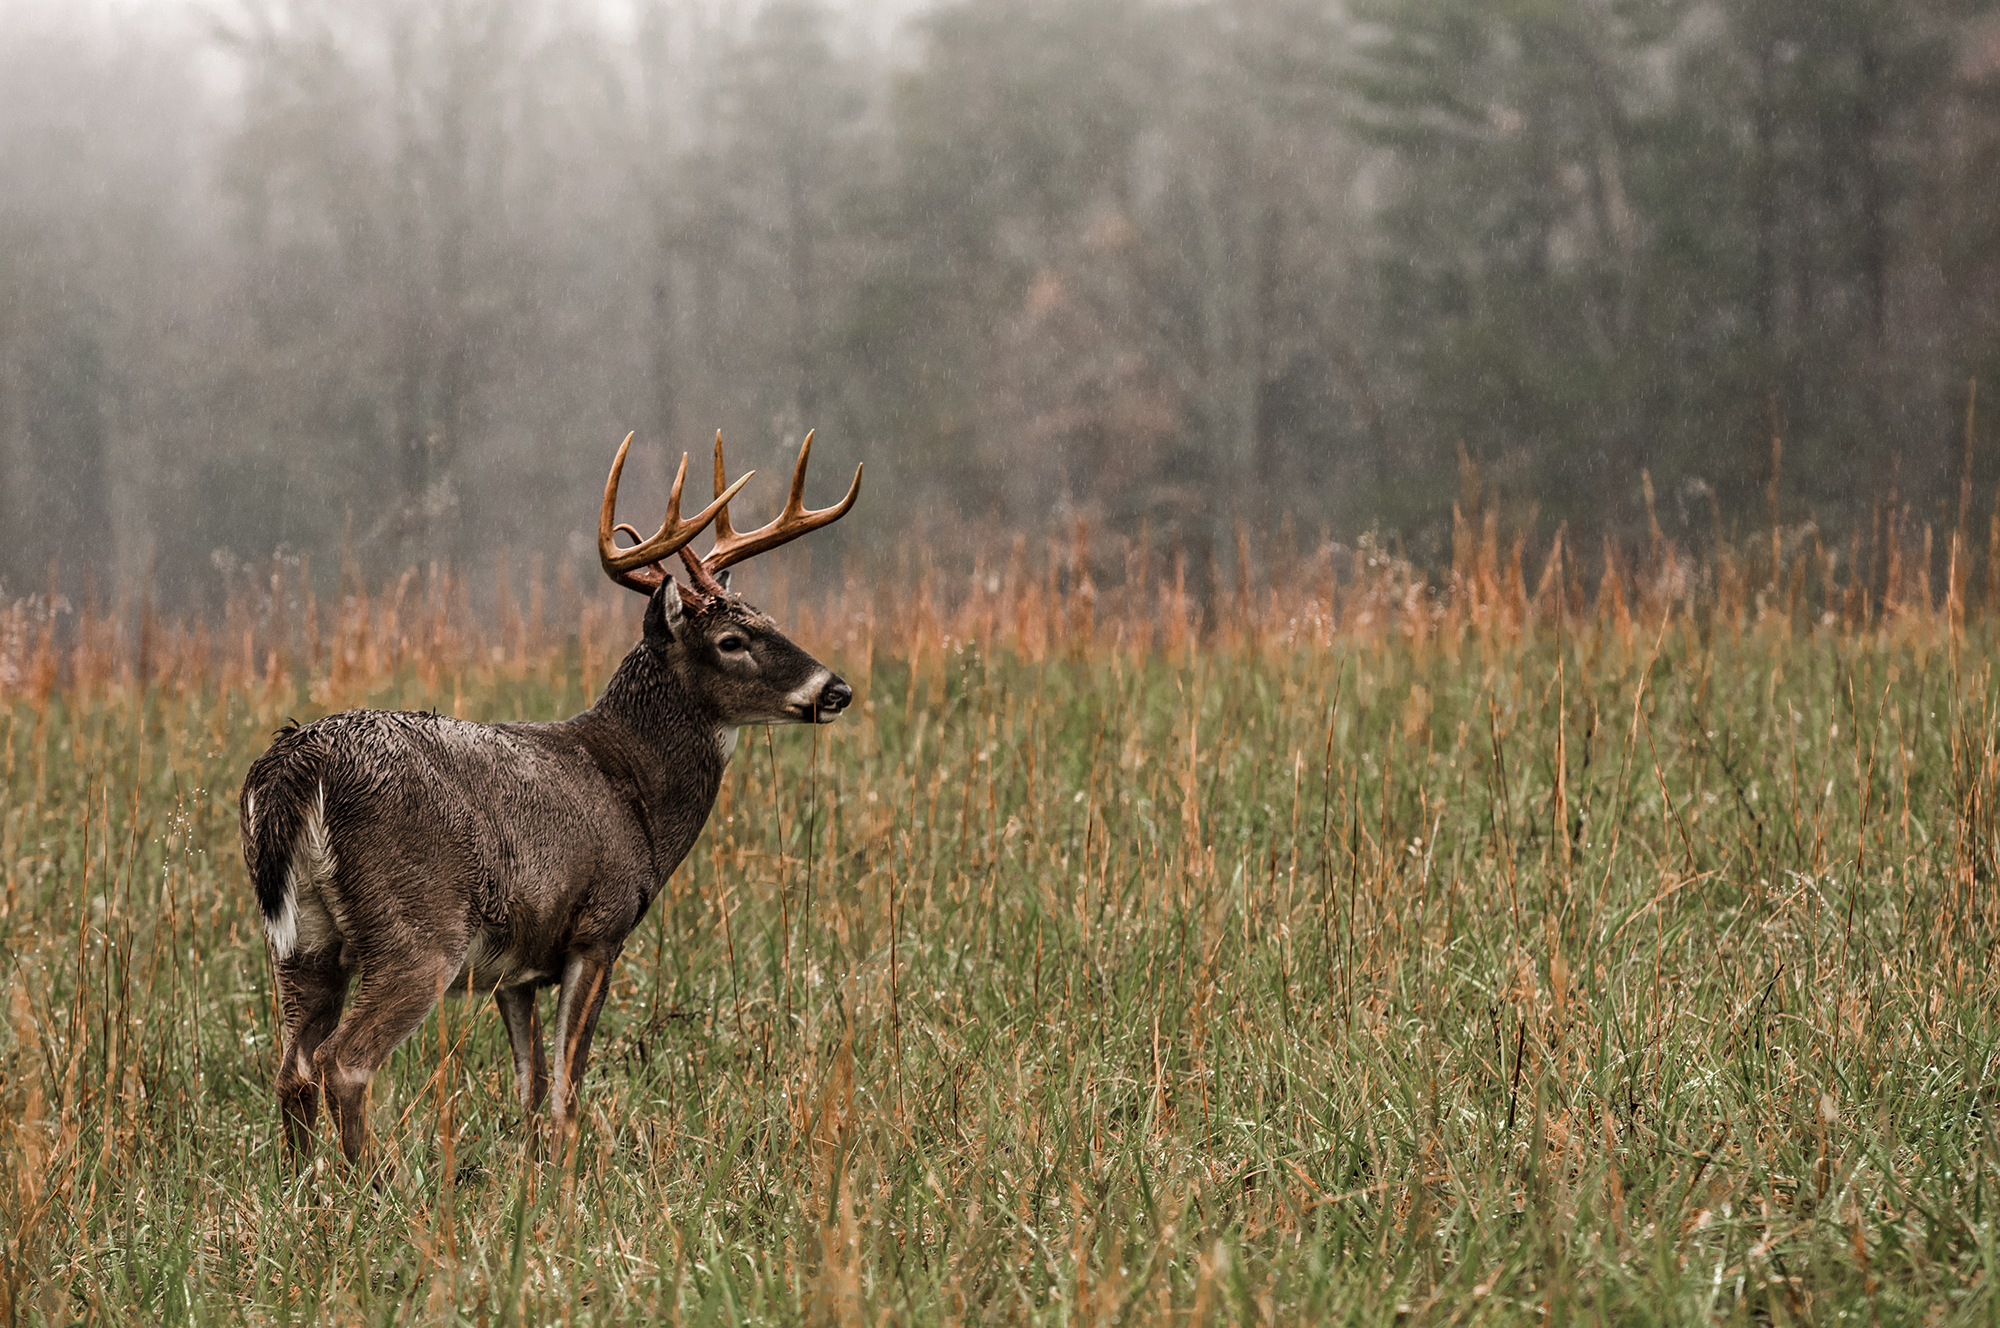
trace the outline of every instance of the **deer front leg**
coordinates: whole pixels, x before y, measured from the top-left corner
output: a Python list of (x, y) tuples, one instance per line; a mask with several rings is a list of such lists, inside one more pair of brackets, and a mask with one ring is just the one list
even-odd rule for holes
[(495, 997), (511, 1046), (518, 1095), (525, 1117), (532, 1117), (542, 1104), (548, 1087), (548, 1068), (536, 1003), (536, 989), (530, 984), (496, 990)]
[(555, 1024), (556, 1058), (553, 1081), (553, 1118), (560, 1132), (567, 1133), (575, 1123), (580, 1087), (594, 1030), (608, 990), (610, 970), (618, 952), (614, 949), (573, 954), (566, 965), (561, 984)]

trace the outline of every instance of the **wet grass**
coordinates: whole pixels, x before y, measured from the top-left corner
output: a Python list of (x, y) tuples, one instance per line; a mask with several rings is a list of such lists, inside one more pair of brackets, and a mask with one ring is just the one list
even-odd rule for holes
[(953, 649), (916, 667), (830, 655), (864, 699), (831, 729), (747, 734), (705, 835), (626, 948), (586, 1086), (587, 1122), (568, 1154), (523, 1130), (491, 1004), (448, 1003), (393, 1059), (372, 1097), (379, 1171), (287, 1166), (272, 1100), (273, 987), (236, 841), (235, 784), (277, 723), (350, 703), (436, 707), (479, 718), (558, 716), (586, 703), (574, 651), (540, 666), (389, 678), (335, 696), (303, 684), (120, 688), (0, 712), (4, 1287), (10, 1321), (121, 1323), (982, 1322), (1931, 1321), (2000, 1316), (1992, 1282), (1999, 1183), (1992, 645), (1854, 635), (1710, 640), (1676, 626), (1657, 641), (1605, 629), (1541, 644), (1220, 650), (1141, 660), (1099, 652), (1035, 663)]

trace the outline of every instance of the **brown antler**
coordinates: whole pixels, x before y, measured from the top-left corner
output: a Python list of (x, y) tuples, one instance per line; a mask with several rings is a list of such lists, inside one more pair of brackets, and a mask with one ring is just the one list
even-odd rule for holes
[[(608, 477), (601, 509), (598, 539), (601, 564), (609, 577), (629, 589), (649, 594), (663, 583), (667, 574), (656, 565), (691, 542), (713, 519), (726, 510), (726, 504), (755, 472), (747, 473), (706, 508), (685, 522), (680, 519), (680, 504), (689, 461), (685, 452), (670, 493), (666, 517), (659, 531), (649, 539), (639, 541), (637, 531), (622, 523), (614, 524), (616, 498), (625, 459), (634, 435), (629, 432), (618, 450)], [(618, 548), (613, 536), (622, 530), (638, 542), (633, 547)]]
[(809, 512), (803, 505), (803, 486), (814, 434), (808, 431), (798, 455), (788, 499), (778, 517), (765, 526), (750, 532), (736, 533), (730, 522), (726, 501), (741, 487), (742, 479), (725, 489), (726, 475), (720, 430), (715, 446), (715, 486), (717, 511), (714, 524), (717, 544), (701, 561), (706, 572), (710, 574), (778, 546), (840, 518), (850, 510), (858, 495), (863, 466), (859, 465), (846, 496), (833, 507)]

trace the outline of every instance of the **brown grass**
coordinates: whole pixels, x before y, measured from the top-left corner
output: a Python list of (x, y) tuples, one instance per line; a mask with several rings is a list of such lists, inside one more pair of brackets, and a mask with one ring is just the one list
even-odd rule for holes
[[(1891, 501), (1841, 546), (1811, 524), (1774, 527), (1741, 544), (1721, 538), (1695, 553), (1666, 537), (1653, 517), (1650, 480), (1645, 489), (1650, 537), (1644, 548), (1574, 547), (1566, 529), (1532, 551), (1526, 535), (1502, 536), (1499, 512), (1454, 509), (1449, 568), (1434, 576), (1373, 535), (1346, 546), (1325, 538), (1305, 548), (1287, 530), (1256, 541), (1239, 526), (1227, 572), (1214, 557), (1194, 568), (1185, 550), (1156, 548), (1147, 536), (1118, 539), (1116, 557), (1092, 559), (1092, 533), (1080, 522), (1067, 540), (1035, 546), (1017, 535), (1003, 556), (981, 556), (954, 573), (920, 549), (846, 567), (828, 592), (796, 596), (782, 564), (762, 598), (809, 648), (849, 648), (924, 665), (971, 641), (1030, 662), (1102, 651), (1185, 659), (1192, 650), (1404, 643), (1419, 650), (1519, 644), (1555, 630), (1607, 629), (1623, 641), (1681, 626), (1728, 637), (1869, 636), (1879, 640), (1946, 638), (1973, 619), (2000, 616), (2000, 511), (1990, 515), (1985, 549), (1976, 549), (1963, 524), (1942, 536)], [(411, 669), (427, 686), (450, 674), (521, 676), (574, 649), (585, 676), (594, 676), (633, 639), (638, 599), (561, 563), (551, 588), (539, 557), (520, 576), (502, 556), (485, 576), (432, 563), (369, 588), (349, 564), (331, 601), (320, 601), (308, 560), (276, 559), (236, 575), (220, 615), (164, 616), (145, 598), (105, 610), (45, 592), (0, 607), (0, 703), (136, 685), (257, 692), (309, 677), (315, 699), (353, 696)]]

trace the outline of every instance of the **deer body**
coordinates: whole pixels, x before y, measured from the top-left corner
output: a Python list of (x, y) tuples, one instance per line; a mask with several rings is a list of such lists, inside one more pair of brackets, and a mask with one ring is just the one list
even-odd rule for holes
[[(324, 1093), (348, 1158), (366, 1148), (365, 1100), (368, 1080), (443, 995), (493, 995), (509, 1035), (519, 1098), (532, 1114), (552, 1088), (556, 1123), (568, 1126), (613, 962), (659, 890), (693, 846), (714, 804), (739, 725), (828, 722), (847, 706), (852, 689), (711, 576), (719, 564), (684, 556), (700, 590), (686, 591), (664, 574), (634, 577), (650, 594), (642, 637), (590, 709), (564, 722), (484, 724), (414, 712), (351, 711), (283, 732), (245, 776), (240, 833), (274, 961), (286, 1024), (276, 1092), (294, 1151), (308, 1144)], [(553, 1074), (544, 1050), (536, 993), (557, 985)]]

